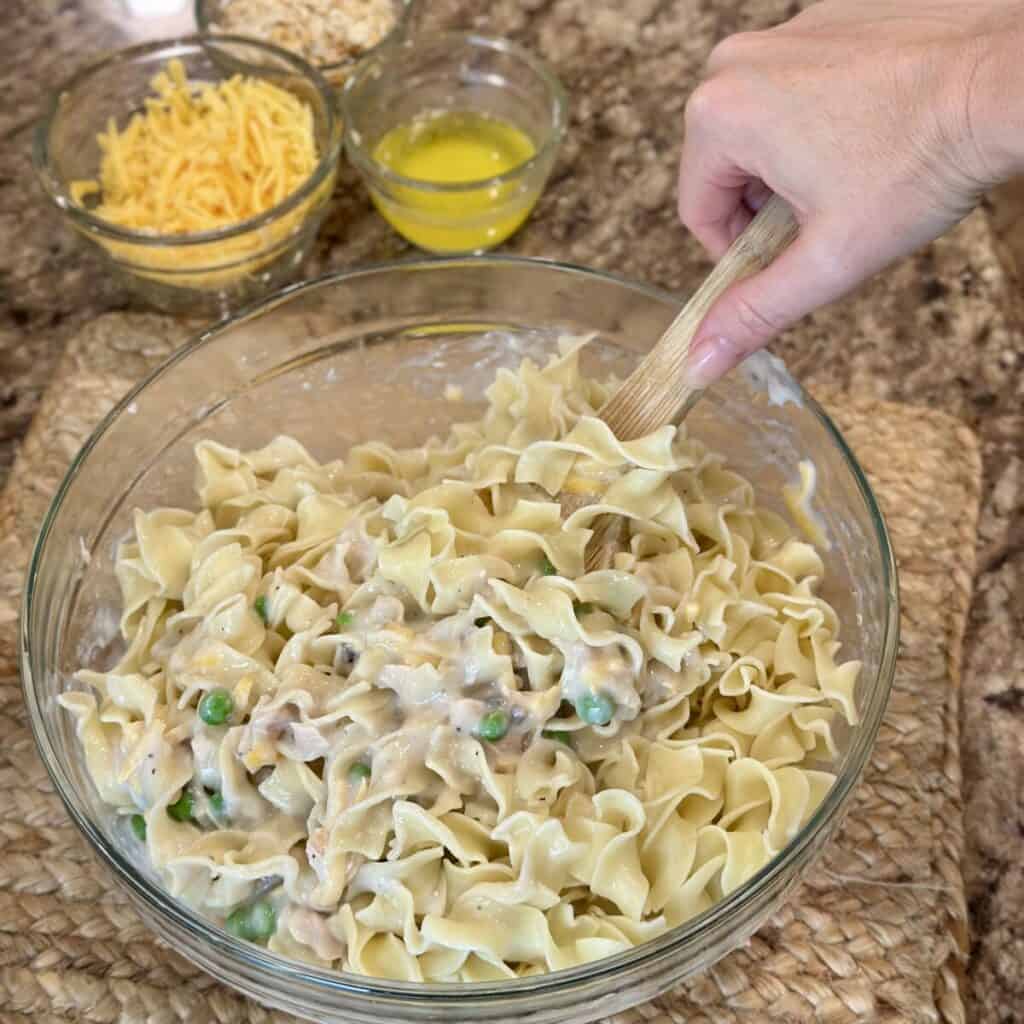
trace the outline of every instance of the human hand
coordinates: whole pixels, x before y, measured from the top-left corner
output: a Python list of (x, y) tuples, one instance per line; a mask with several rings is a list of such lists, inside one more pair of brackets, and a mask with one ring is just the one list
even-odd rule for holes
[(801, 225), (800, 237), (770, 267), (734, 285), (716, 302), (701, 325), (690, 354), (688, 384), (704, 387), (812, 309), (834, 300), (889, 263), (937, 237), (966, 214), (985, 190), (1024, 167), (1024, 4), (1018, 0), (823, 0), (776, 29), (728, 37), (711, 52), (707, 77), (689, 99), (679, 181), (679, 217), (717, 260), (772, 191), (789, 201)]

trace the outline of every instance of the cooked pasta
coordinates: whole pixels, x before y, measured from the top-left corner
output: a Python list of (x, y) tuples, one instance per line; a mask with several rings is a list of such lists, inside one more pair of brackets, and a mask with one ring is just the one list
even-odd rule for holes
[[(417, 981), (481, 981), (558, 970), (619, 952), (692, 918), (751, 878), (795, 837), (834, 782), (822, 767), (837, 758), (839, 723), (856, 724), (857, 662), (840, 663), (837, 614), (818, 594), (823, 561), (782, 517), (756, 504), (752, 487), (680, 427), (621, 444), (595, 414), (612, 385), (581, 376), (577, 339), (547, 365), (498, 371), (483, 418), (412, 450), (359, 444), (343, 460), (320, 464), (296, 441), (283, 436), (249, 453), (206, 440), (196, 447), (199, 512), (168, 508), (135, 512), (134, 535), (117, 554), (125, 654), (111, 671), (79, 671), (87, 690), (64, 693), (99, 795), (130, 823), (171, 893), (274, 952), (354, 973)], [(625, 516), (627, 534), (608, 568), (585, 573), (584, 552), (596, 514)], [(594, 493), (596, 502), (564, 517), (557, 496), (567, 490)]]

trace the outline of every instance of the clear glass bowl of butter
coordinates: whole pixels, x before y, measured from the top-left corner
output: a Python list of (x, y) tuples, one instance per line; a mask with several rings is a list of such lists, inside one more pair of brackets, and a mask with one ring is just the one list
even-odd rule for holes
[(540, 59), (509, 41), (470, 34), (446, 33), (413, 38), (366, 58), (349, 79), (342, 94), (345, 148), (348, 158), (361, 173), (378, 210), (403, 237), (424, 250), (441, 254), (480, 253), (499, 245), (523, 225), (537, 201), (551, 171), (567, 126), (566, 93), (554, 74)]
[(222, 36), (215, 40), (198, 37), (145, 44), (121, 51), (77, 73), (53, 94), (36, 131), (33, 156), (39, 182), (70, 225), (96, 248), (144, 301), (166, 311), (219, 317), (286, 284), (296, 276), (312, 246), (332, 192), (340, 151), (341, 135), (333, 89), (319, 73), (300, 58), (275, 46), (239, 37)]

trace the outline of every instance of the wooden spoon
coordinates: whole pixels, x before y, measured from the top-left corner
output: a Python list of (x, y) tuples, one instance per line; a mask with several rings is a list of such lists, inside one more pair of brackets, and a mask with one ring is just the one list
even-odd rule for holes
[[(711, 306), (729, 286), (772, 262), (797, 235), (798, 224), (790, 207), (781, 197), (772, 195), (764, 204), (743, 233), (738, 237), (640, 364), (600, 410), (599, 415), (620, 441), (633, 440), (682, 419), (702, 393), (682, 385), (683, 371), (694, 336)], [(607, 565), (621, 536), (623, 522), (620, 516), (604, 515), (593, 523), (594, 533), (586, 549), (586, 569), (590, 571)], [(562, 494), (561, 499), (563, 515), (567, 516), (595, 500), (591, 495)]]

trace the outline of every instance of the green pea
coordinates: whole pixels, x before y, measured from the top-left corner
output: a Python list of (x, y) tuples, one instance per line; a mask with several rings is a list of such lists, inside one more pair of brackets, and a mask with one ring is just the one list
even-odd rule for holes
[(269, 623), (269, 618), (268, 613), (266, 596), (260, 595), (254, 600), (254, 610), (266, 625)]
[(183, 822), (190, 820), (193, 816), (193, 802), (191, 792), (187, 789), (183, 789), (177, 801), (167, 807), (168, 814), (176, 821)]
[(217, 688), (208, 692), (201, 700), (198, 707), (198, 713), (203, 722), (212, 726), (218, 726), (224, 724), (233, 712), (234, 706), (232, 695), (225, 689)]
[(225, 810), (225, 805), (223, 796), (221, 792), (216, 791), (209, 795), (209, 801), (210, 807), (215, 816), (219, 817), (223, 817)]
[(557, 575), (558, 570), (548, 557), (545, 555), (541, 562), (541, 573), (546, 576)]
[(474, 625), (478, 628), (482, 628), (486, 626), (490, 621), (489, 617), (481, 617), (474, 620)]
[(340, 629), (351, 625), (354, 621), (354, 616), (352, 613), (343, 611), (338, 614), (335, 620), (336, 626)]
[(477, 731), (480, 738), (492, 742), (500, 741), (507, 733), (509, 726), (509, 716), (503, 709), (495, 709), (483, 715), (480, 720)]
[(145, 841), (147, 836), (147, 828), (144, 816), (140, 814), (136, 814), (131, 816), (130, 822), (131, 828), (134, 834), (139, 841)]
[(568, 746), (572, 746), (571, 733), (561, 730), (543, 729), (541, 735), (545, 738), (554, 741), (560, 742)]
[(615, 712), (615, 704), (609, 697), (599, 694), (587, 693), (578, 698), (576, 705), (576, 710), (579, 717), (588, 724), (601, 726), (606, 725), (610, 722)]
[(233, 936), (251, 942), (262, 943), (268, 940), (276, 929), (276, 914), (273, 907), (267, 901), (258, 901), (249, 905), (236, 908), (226, 919), (226, 930)]
[(365, 762), (361, 761), (355, 761), (348, 769), (350, 779), (355, 782), (370, 778), (372, 773), (371, 766)]

